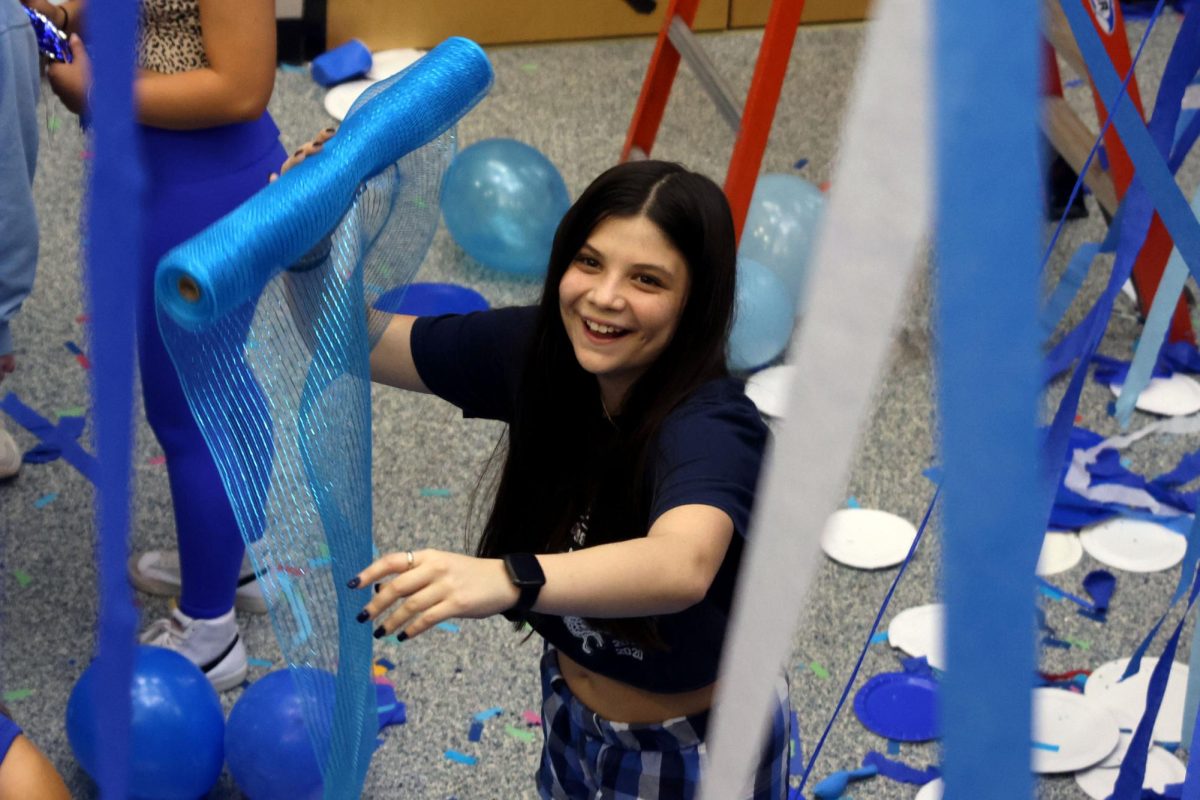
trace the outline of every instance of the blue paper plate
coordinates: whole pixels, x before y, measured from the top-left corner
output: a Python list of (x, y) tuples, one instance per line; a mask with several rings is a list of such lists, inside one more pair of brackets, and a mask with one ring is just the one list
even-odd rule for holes
[(897, 741), (912, 742), (931, 740), (939, 737), (938, 721), (937, 684), (932, 676), (907, 673), (884, 673), (871, 678), (856, 694), (854, 704), (855, 713), (867, 729), (883, 737)]
[(378, 310), (393, 313), (420, 316), (433, 316), (452, 313), (466, 313), (489, 309), (489, 303), (481, 294), (472, 289), (452, 284), (438, 283), (415, 283), (405, 287), (399, 287), (380, 296), (373, 306)]

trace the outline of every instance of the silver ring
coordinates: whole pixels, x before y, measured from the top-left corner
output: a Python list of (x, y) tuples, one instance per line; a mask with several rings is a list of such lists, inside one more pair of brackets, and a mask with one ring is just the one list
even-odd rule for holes
[(415, 559), (413, 551), (409, 550), (410, 551), (406, 551), (407, 569), (410, 570), (413, 568)]

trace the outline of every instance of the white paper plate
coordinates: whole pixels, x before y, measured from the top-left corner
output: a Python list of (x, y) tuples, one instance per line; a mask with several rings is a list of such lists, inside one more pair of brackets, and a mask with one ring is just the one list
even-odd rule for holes
[(847, 566), (863, 569), (876, 569), (894, 566), (902, 562), (907, 555), (917, 532), (913, 524), (895, 514), (873, 509), (852, 508), (838, 510), (829, 517), (822, 532), (821, 541), (822, 548), (830, 558)]
[[(1100, 702), (1110, 709), (1122, 728), (1135, 729), (1145, 708), (1145, 698), (1151, 674), (1158, 661), (1157, 657), (1143, 657), (1139, 672), (1125, 681), (1118, 682), (1129, 662), (1128, 658), (1108, 662), (1095, 669), (1084, 684), (1085, 695)], [(1186, 664), (1173, 662), (1163, 699), (1151, 738), (1159, 742), (1176, 742), (1180, 740), (1183, 724), (1184, 708), (1189, 670)]]
[(1033, 689), (1034, 709), (1033, 739), (1037, 742), (1057, 746), (1058, 750), (1032, 748), (1032, 770), (1036, 773), (1058, 773), (1082, 770), (1099, 764), (1118, 746), (1120, 738), (1119, 725), (1115, 717), (1103, 703), (1085, 695), (1054, 688)]
[[(1139, 396), (1135, 406), (1138, 410), (1162, 416), (1187, 416), (1200, 411), (1200, 382), (1183, 373), (1175, 373), (1169, 378), (1153, 378)], [(1111, 384), (1110, 389), (1116, 396), (1120, 396), (1122, 387), (1118, 384)]]
[(1080, 533), (1080, 542), (1085, 551), (1094, 558), (1106, 565), (1129, 572), (1153, 572), (1169, 569), (1180, 563), (1185, 553), (1187, 544), (1185, 537), (1164, 526), (1152, 522), (1120, 518), (1116, 518), (1085, 528)]
[[(1142, 787), (1160, 792), (1164, 790), (1167, 784), (1182, 782), (1186, 776), (1186, 767), (1180, 760), (1161, 747), (1152, 747), (1148, 752), (1146, 771)], [(1077, 785), (1094, 800), (1107, 800), (1115, 787), (1120, 767), (1098, 767), (1076, 773), (1075, 778)]]
[(344, 119), (354, 102), (366, 89), (378, 81), (367, 79), (361, 79), (340, 84), (327, 91), (324, 100), (324, 107), (331, 116), (340, 121)]
[(1042, 576), (1054, 575), (1070, 569), (1076, 565), (1082, 558), (1083, 550), (1078, 535), (1072, 532), (1049, 531), (1045, 535), (1035, 574)]
[(383, 80), (401, 71), (423, 56), (426, 51), (410, 48), (399, 48), (376, 52), (372, 54), (372, 67), (366, 74), (367, 78), (374, 80)]
[(940, 777), (926, 784), (918, 791), (915, 800), (942, 800), (944, 791), (944, 782)]
[(1132, 731), (1127, 731), (1123, 729), (1120, 733), (1120, 739), (1118, 745), (1096, 768), (1118, 767), (1122, 764), (1131, 743), (1133, 735)]
[(914, 658), (924, 656), (929, 664), (936, 669), (945, 669), (944, 646), (944, 604), (931, 604), (909, 608), (897, 614), (888, 627), (888, 639), (890, 644)]
[(795, 371), (795, 366), (782, 365), (765, 369), (755, 373), (747, 380), (745, 392), (763, 415), (781, 419), (785, 414), (788, 395)]

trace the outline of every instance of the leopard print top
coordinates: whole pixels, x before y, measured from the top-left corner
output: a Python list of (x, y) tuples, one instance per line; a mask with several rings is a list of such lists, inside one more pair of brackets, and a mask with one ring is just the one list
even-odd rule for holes
[(142, 15), (138, 41), (139, 64), (141, 68), (168, 74), (183, 72), (209, 66), (202, 39), (200, 19), (199, 0), (141, 0)]

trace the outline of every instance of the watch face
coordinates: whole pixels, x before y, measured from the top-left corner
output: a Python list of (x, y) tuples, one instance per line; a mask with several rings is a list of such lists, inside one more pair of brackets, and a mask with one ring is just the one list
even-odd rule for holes
[(521, 587), (530, 586), (542, 586), (545, 581), (544, 574), (535, 556), (531, 554), (509, 554), (504, 560), (510, 577), (514, 584)]

